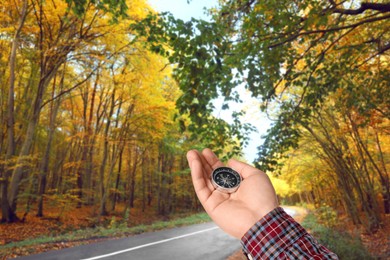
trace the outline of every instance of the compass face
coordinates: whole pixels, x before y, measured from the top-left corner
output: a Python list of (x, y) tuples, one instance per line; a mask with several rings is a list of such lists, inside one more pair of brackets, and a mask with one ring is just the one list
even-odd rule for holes
[(212, 181), (214, 185), (219, 190), (230, 193), (235, 191), (238, 187), (240, 184), (241, 180), (241, 176), (237, 172), (232, 169), (228, 167), (221, 167), (216, 169), (215, 169), (212, 174)]

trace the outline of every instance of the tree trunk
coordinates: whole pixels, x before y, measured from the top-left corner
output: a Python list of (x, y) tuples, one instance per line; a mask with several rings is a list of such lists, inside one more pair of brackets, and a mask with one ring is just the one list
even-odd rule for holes
[[(135, 181), (137, 166), (138, 157), (138, 153), (135, 148), (136, 147), (134, 143), (134, 148), (133, 163), (132, 167), (128, 169), (130, 169), (129, 180), (130, 184), (129, 191), (129, 204), (132, 209), (134, 207), (135, 193)], [(132, 149), (130, 146), (130, 150)], [(130, 156), (131, 158), (131, 154), (130, 152)]]
[(144, 212), (146, 207), (146, 176), (148, 169), (147, 170), (148, 164), (148, 162), (147, 153), (144, 153), (144, 157), (143, 157), (141, 166), (142, 168), (141, 182), (142, 200), (142, 212)]
[(111, 118), (113, 114), (115, 105), (115, 87), (111, 96), (111, 104), (109, 112), (107, 116), (107, 120), (104, 135), (104, 143), (103, 154), (102, 163), (100, 167), (99, 173), (100, 187), (100, 194), (101, 198), (100, 211), (100, 216), (108, 215), (107, 214), (106, 204), (107, 194), (107, 190), (105, 186), (104, 175), (105, 170), (107, 162), (108, 152), (108, 146), (109, 144), (108, 139), (108, 135), (110, 127), (111, 122)]
[(115, 187), (115, 191), (116, 191), (113, 197), (112, 206), (112, 211), (115, 211), (116, 204), (118, 199), (118, 194), (120, 179), (122, 169), (122, 165), (123, 155), (124, 147), (122, 144), (122, 148), (121, 146), (119, 154), (118, 171), (116, 176)]
[[(37, 216), (42, 218), (43, 214), (43, 196), (45, 192), (47, 181), (47, 176), (49, 169), (49, 158), (56, 126), (55, 124), (58, 110), (61, 103), (61, 99), (59, 97), (55, 102), (55, 104), (51, 106), (50, 117), (48, 139), (43, 158), (41, 164), (40, 169), (38, 189), (38, 203)], [(62, 89), (64, 78), (64, 71), (61, 78), (60, 87)], [(56, 84), (54, 79), (53, 86), (53, 91), (52, 95), (54, 98)], [(64, 70), (65, 72), (65, 67)]]
[(171, 214), (174, 210), (176, 201), (175, 202), (175, 197), (173, 193), (172, 195), (173, 188), (172, 190), (173, 178), (174, 160), (175, 159), (173, 154), (170, 154), (169, 159), (168, 174), (167, 176), (168, 180), (168, 184), (166, 188), (167, 190), (167, 197), (166, 195), (167, 207), (168, 211), (167, 214)]
[(83, 188), (88, 190), (86, 201), (87, 204), (92, 204), (93, 198), (92, 194), (93, 186), (92, 178), (94, 149), (95, 137), (96, 132), (94, 134), (92, 125), (94, 112), (96, 95), (99, 79), (99, 71), (97, 70), (95, 83), (94, 82), (90, 100), (89, 114), (87, 113), (88, 109), (89, 91), (87, 91), (84, 103), (84, 111), (85, 131), (83, 145), (83, 152), (82, 159), (85, 165), (84, 169), (84, 173), (85, 179), (84, 186)]
[(375, 138), (377, 149), (379, 154), (379, 158), (381, 166), (383, 173), (380, 177), (381, 184), (382, 188), (382, 192), (384, 209), (385, 214), (390, 214), (390, 180), (383, 154), (380, 141), (379, 140), (379, 136), (377, 131), (375, 129)]
[(157, 194), (158, 198), (157, 199), (157, 203), (158, 213), (161, 214), (161, 211), (162, 213), (164, 207), (163, 206), (164, 200), (163, 196), (163, 192), (164, 186), (163, 187), (164, 182), (163, 167), (164, 159), (162, 154), (159, 154), (157, 165)]
[[(149, 167), (149, 171), (148, 169), (149, 174), (148, 183), (148, 191), (147, 196), (148, 200), (147, 204), (149, 208), (152, 204), (153, 196), (153, 171), (152, 171), (150, 166)], [(151, 166), (152, 165), (154, 165), (152, 164), (154, 163), (149, 161)]]
[(320, 114), (317, 119), (325, 137), (325, 140), (319, 136), (318, 132), (307, 126), (304, 126), (318, 143), (321, 147), (324, 154), (326, 158), (326, 162), (335, 172), (337, 176), (337, 181), (340, 191), (345, 203), (347, 209), (347, 213), (350, 217), (354, 224), (360, 224), (361, 222), (356, 205), (356, 199), (351, 184), (354, 183), (350, 178), (353, 174), (350, 173), (348, 167), (345, 163), (342, 152), (338, 146), (334, 144), (332, 137), (327, 131), (326, 126), (322, 125), (320, 121)]
[(19, 185), (22, 178), (25, 166), (28, 162), (28, 158), (33, 140), (34, 135), (36, 127), (38, 123), (40, 115), (43, 96), (49, 83), (58, 69), (59, 64), (56, 64), (56, 67), (49, 70), (49, 74), (45, 74), (41, 68), (41, 75), (33, 107), (29, 122), (28, 123), (25, 139), (21, 148), (16, 164), (17, 165), (14, 170), (12, 174), (9, 192), (8, 193), (8, 200), (12, 211), (15, 212), (16, 210), (16, 206), (17, 198), (19, 190)]
[[(19, 41), (20, 33), (24, 25), (28, 12), (28, 1), (24, 0), (22, 5), (21, 12), (19, 17), (18, 26), (16, 29), (12, 43), (11, 51), (9, 59), (9, 85), (7, 107), (7, 149), (6, 153), (5, 162), (12, 158), (15, 154), (15, 148), (14, 125), (15, 121), (14, 110), (14, 100), (15, 78), (16, 58), (17, 50), (19, 46)], [(0, 170), (0, 188), (1, 200), (2, 216), (1, 221), (12, 222), (18, 219), (10, 203), (8, 196), (8, 190), (9, 182), (8, 180), (12, 173), (7, 163), (7, 166)]]

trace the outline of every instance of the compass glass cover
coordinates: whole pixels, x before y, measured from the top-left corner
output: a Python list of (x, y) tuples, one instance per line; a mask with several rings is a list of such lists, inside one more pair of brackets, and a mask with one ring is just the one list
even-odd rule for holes
[(240, 177), (238, 173), (233, 170), (229, 168), (223, 167), (225, 168), (217, 169), (214, 173), (213, 178), (216, 184), (222, 187), (227, 188), (233, 188), (237, 186), (240, 182)]

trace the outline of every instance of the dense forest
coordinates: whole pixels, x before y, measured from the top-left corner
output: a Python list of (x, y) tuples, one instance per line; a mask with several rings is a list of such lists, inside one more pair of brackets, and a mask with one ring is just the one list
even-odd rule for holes
[(155, 207), (158, 214), (166, 215), (177, 210), (192, 210), (199, 207), (192, 190), (185, 154), (190, 147), (202, 147), (199, 142), (191, 141), (187, 133), (182, 131), (174, 116), (177, 112), (175, 102), (180, 93), (169, 67), (165, 68), (166, 59), (147, 50), (143, 45), (144, 38), (136, 38), (129, 26), (139, 21), (151, 10), (144, 1), (129, 1), (124, 11), (117, 6), (99, 6), (90, 2), (83, 9), (75, 10), (66, 1), (1, 1), (0, 66), (0, 106), (0, 155), (2, 221), (11, 222), (22, 219), (29, 213), (44, 217), (46, 205), (57, 205), (60, 213), (64, 207), (95, 206), (97, 214), (104, 215), (115, 210), (118, 203), (126, 204), (125, 210), (134, 206), (136, 201), (139, 207)]
[(165, 216), (177, 211), (193, 211), (200, 208), (193, 190), (185, 155), (188, 149), (211, 147), (223, 158), (240, 155), (243, 146), (249, 142), (247, 135), (254, 127), (239, 120), (245, 111), (234, 112), (231, 124), (213, 116), (213, 100), (221, 95), (225, 100), (224, 109), (228, 109), (231, 102), (241, 102), (236, 86), (244, 86), (259, 102), (259, 113), (267, 113), (273, 123), (263, 140), (252, 140), (260, 144), (255, 165), (271, 175), (282, 202), (314, 204), (318, 208), (328, 208), (340, 215), (345, 215), (356, 225), (362, 225), (370, 232), (381, 229), (385, 215), (390, 213), (390, 137), (389, 108), (390, 100), (389, 31), (390, 5), (384, 1), (309, 1), (271, 0), (219, 1), (219, 6), (209, 11), (211, 21), (195, 20), (185, 22), (169, 14), (156, 14), (144, 0), (108, 1), (57, 0), (0, 0), (0, 190), (2, 222), (23, 221), (27, 214), (45, 215), (46, 205), (57, 205), (59, 211), (66, 207), (93, 207), (98, 215), (104, 216), (116, 211), (119, 203), (123, 212), (132, 207), (154, 208), (157, 214)]

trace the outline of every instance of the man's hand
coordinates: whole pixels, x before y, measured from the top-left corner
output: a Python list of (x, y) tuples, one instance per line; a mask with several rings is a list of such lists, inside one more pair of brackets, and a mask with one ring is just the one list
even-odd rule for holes
[(224, 165), (210, 149), (206, 149), (201, 152), (194, 150), (187, 152), (187, 158), (190, 167), (193, 184), (197, 195), (201, 203), (208, 214), (218, 226), (219, 226), (227, 233), (239, 239), (259, 220), (278, 206), (277, 198), (273, 187), (267, 175), (263, 172), (245, 163), (232, 159), (228, 161), (227, 166), (240, 173), (243, 179), (239, 188), (236, 192), (229, 194), (216, 190), (212, 185), (210, 177), (213, 170)]

